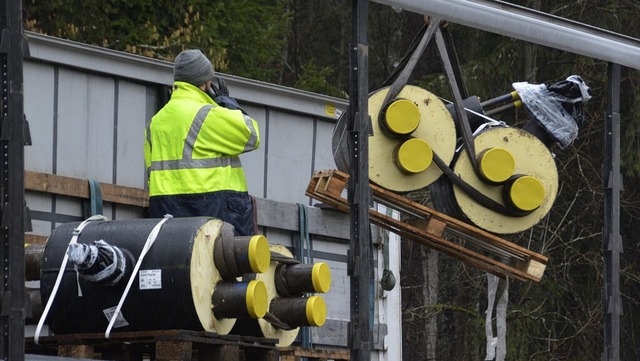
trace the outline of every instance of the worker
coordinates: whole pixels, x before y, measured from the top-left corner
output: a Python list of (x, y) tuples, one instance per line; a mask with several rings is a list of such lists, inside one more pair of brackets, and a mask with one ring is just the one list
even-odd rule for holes
[[(144, 156), (149, 188), (149, 217), (161, 218), (168, 214), (175, 217), (206, 216), (217, 218), (233, 225), (236, 235), (256, 235), (252, 198), (248, 193), (244, 171), (238, 155), (258, 149), (260, 142), (258, 123), (248, 115), (229, 94), (226, 84), (223, 80), (216, 78), (212, 64), (199, 49), (183, 50), (176, 58), (174, 64), (174, 82), (170, 99), (162, 109), (155, 114), (145, 128)], [(217, 80), (218, 86), (214, 85), (213, 80)]]

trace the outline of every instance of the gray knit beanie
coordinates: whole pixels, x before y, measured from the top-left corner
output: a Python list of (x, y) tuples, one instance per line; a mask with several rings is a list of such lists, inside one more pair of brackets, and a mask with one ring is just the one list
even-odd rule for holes
[(214, 77), (214, 71), (211, 63), (201, 51), (196, 49), (182, 51), (176, 58), (174, 65), (174, 80), (188, 83), (198, 87)]

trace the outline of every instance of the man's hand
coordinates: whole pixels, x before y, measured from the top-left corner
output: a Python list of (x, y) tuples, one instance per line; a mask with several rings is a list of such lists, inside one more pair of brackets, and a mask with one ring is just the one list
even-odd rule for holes
[(212, 82), (212, 88), (216, 96), (229, 96), (229, 91), (226, 83), (223, 79), (216, 77), (215, 79), (218, 85), (217, 88), (213, 83), (213, 79)]

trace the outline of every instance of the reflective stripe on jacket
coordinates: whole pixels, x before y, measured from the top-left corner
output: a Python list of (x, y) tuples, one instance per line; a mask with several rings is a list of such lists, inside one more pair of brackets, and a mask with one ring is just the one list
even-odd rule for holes
[(206, 193), (224, 190), (245, 192), (247, 189), (245, 175), (238, 155), (258, 148), (260, 140), (257, 122), (239, 110), (231, 110), (219, 106), (205, 93), (198, 88), (187, 83), (176, 82), (170, 100), (151, 120), (146, 126), (144, 152), (148, 176), (150, 196)]

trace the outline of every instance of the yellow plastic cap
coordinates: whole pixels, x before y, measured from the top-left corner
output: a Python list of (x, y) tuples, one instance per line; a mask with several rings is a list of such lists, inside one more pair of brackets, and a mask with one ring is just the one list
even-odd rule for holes
[(315, 292), (324, 293), (328, 292), (330, 288), (331, 284), (331, 272), (329, 266), (324, 262), (318, 262), (313, 265), (311, 274), (312, 278), (312, 282)]
[(420, 113), (416, 104), (408, 99), (403, 99), (396, 100), (388, 106), (385, 112), (385, 121), (388, 129), (393, 133), (399, 135), (406, 135), (410, 134), (416, 130), (420, 122)]
[(306, 314), (307, 320), (310, 326), (320, 327), (325, 324), (327, 311), (326, 308), (326, 304), (323, 298), (319, 296), (310, 296), (307, 301), (306, 306)]
[(479, 169), (484, 178), (492, 182), (499, 183), (506, 181), (512, 176), (515, 170), (515, 161), (513, 155), (507, 149), (497, 147), (488, 149), (482, 152), (479, 158), (478, 163)]
[(250, 266), (252, 271), (256, 273), (263, 273), (267, 271), (270, 264), (270, 250), (267, 238), (262, 235), (255, 235), (250, 239), (248, 249), (248, 257)]
[(253, 280), (248, 283), (245, 296), (246, 306), (249, 316), (255, 319), (264, 317), (268, 309), (268, 295), (266, 286), (263, 281), (257, 280)]
[(531, 211), (539, 207), (542, 203), (545, 197), (545, 191), (542, 182), (538, 179), (532, 176), (522, 176), (514, 181), (511, 187), (509, 194), (511, 201), (515, 207), (523, 211)]
[(427, 142), (421, 139), (415, 138), (407, 140), (398, 147), (396, 154), (396, 165), (404, 172), (412, 174), (417, 174), (423, 172), (431, 165), (433, 158), (433, 151)]

